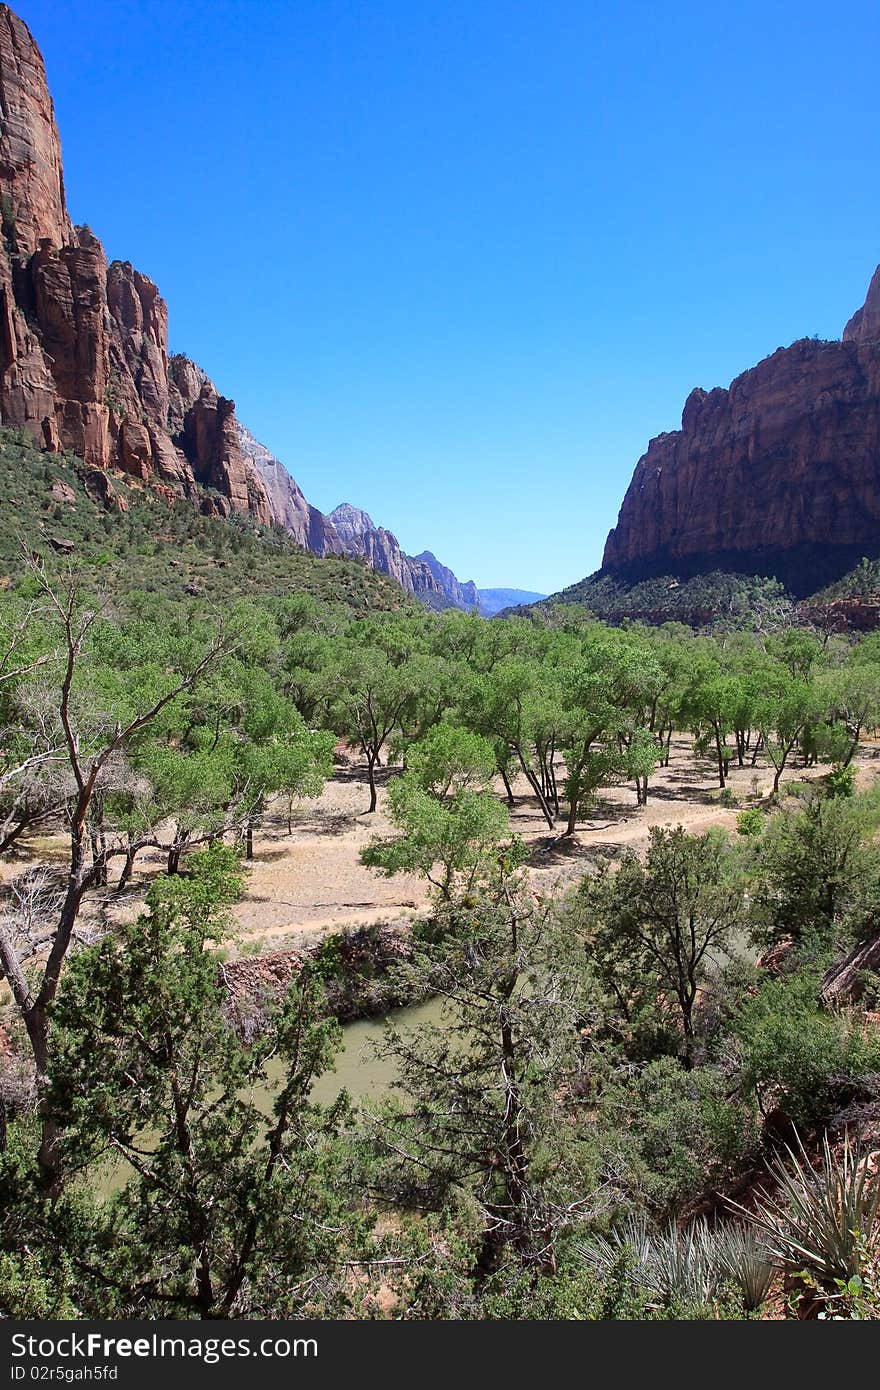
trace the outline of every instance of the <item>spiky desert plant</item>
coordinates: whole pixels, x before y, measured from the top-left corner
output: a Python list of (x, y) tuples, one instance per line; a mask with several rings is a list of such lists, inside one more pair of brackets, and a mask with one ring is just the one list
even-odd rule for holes
[(604, 1276), (619, 1263), (621, 1255), (626, 1252), (630, 1256), (635, 1272), (643, 1278), (650, 1252), (651, 1240), (646, 1216), (642, 1213), (631, 1213), (607, 1235), (594, 1235), (591, 1240), (580, 1244), (579, 1251), (586, 1264), (597, 1274)]
[(880, 1181), (846, 1135), (839, 1154), (834, 1153), (826, 1131), (823, 1137), (821, 1166), (814, 1171), (798, 1135), (795, 1149), (786, 1145), (787, 1157), (778, 1154), (767, 1164), (777, 1190), (760, 1198), (751, 1211), (731, 1202), (762, 1235), (770, 1255), (788, 1270), (804, 1268), (824, 1287), (833, 1291), (837, 1281), (847, 1281), (861, 1274), (866, 1262), (874, 1256), (880, 1235)]
[(675, 1298), (704, 1304), (713, 1297), (719, 1285), (721, 1274), (716, 1261), (712, 1234), (705, 1219), (697, 1219), (682, 1229), (673, 1226), (655, 1236), (650, 1242), (646, 1264), (647, 1281), (665, 1302)]
[(774, 1271), (774, 1262), (762, 1235), (755, 1226), (732, 1223), (716, 1228), (714, 1239), (716, 1267), (739, 1290), (745, 1311), (755, 1311), (762, 1305), (767, 1296)]
[(676, 1298), (688, 1302), (705, 1303), (712, 1298), (720, 1282), (722, 1271), (716, 1260), (712, 1234), (705, 1220), (696, 1220), (682, 1230), (672, 1226), (661, 1232), (650, 1232), (644, 1214), (630, 1216), (607, 1237), (597, 1236), (589, 1243), (579, 1247), (585, 1262), (598, 1274), (605, 1276), (618, 1264), (622, 1253), (630, 1252), (633, 1277), (660, 1301), (667, 1302)]

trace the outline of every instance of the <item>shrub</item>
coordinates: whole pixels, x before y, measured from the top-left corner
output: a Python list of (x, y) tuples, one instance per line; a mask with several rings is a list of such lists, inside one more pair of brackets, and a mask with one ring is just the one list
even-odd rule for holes
[(785, 1155), (776, 1155), (767, 1165), (775, 1190), (763, 1196), (751, 1211), (738, 1207), (750, 1223), (760, 1231), (772, 1256), (790, 1270), (805, 1269), (824, 1291), (833, 1292), (869, 1271), (880, 1237), (880, 1179), (846, 1136), (839, 1154), (833, 1151), (827, 1133), (823, 1136), (821, 1166), (814, 1170), (798, 1136), (794, 1149), (787, 1146)]
[(741, 1047), (741, 1084), (745, 1090), (754, 1092), (763, 1111), (775, 1103), (798, 1125), (825, 1119), (845, 1092), (865, 1087), (871, 1074), (880, 1068), (880, 1042), (866, 1030), (862, 1020), (853, 1015), (826, 1011), (818, 1002), (819, 979), (816, 973), (803, 971), (785, 978), (767, 981), (757, 993), (740, 1004), (730, 1026)]
[(756, 1151), (759, 1139), (759, 1127), (755, 1108), (747, 1101), (728, 1097), (729, 1084), (717, 1067), (696, 1067), (686, 1072), (674, 1058), (665, 1057), (648, 1064), (636, 1077), (608, 1086), (601, 1100), (599, 1118), (609, 1165), (616, 1168), (631, 1195), (645, 1199), (657, 1208), (672, 1211), (692, 1202), (743, 1166)]
[(829, 797), (852, 797), (855, 786), (855, 767), (851, 764), (847, 766), (835, 766), (826, 778), (826, 792)]
[(736, 823), (737, 833), (742, 836), (752, 838), (758, 836), (762, 832), (764, 824), (764, 814), (760, 807), (751, 807), (739, 813)]

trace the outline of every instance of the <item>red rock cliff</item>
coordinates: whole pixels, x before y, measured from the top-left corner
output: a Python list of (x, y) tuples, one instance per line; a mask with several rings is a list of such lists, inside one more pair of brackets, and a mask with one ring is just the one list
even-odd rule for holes
[(863, 555), (880, 555), (880, 271), (878, 267), (865, 304), (848, 323), (841, 342), (802, 340), (776, 352), (735, 380), (728, 389), (693, 390), (684, 407), (681, 430), (657, 436), (639, 462), (604, 552), (603, 571), (634, 579), (667, 573), (683, 576), (718, 568), (774, 574), (798, 593), (809, 593), (848, 570)]
[[(102, 245), (87, 227), (73, 228), (67, 213), (59, 138), (41, 55), (26, 25), (5, 5), (0, 5), (0, 339), (0, 420), (27, 429), (47, 447), (72, 450), (90, 465), (103, 469), (117, 467), (144, 480), (160, 482), (212, 509), (249, 512), (264, 523), (272, 518), (267, 492), (239, 445), (233, 402), (222, 397), (199, 369), (179, 358), (169, 365), (167, 346), (167, 308), (155, 285), (127, 262), (107, 263)], [(213, 488), (221, 497), (212, 501), (200, 489)]]

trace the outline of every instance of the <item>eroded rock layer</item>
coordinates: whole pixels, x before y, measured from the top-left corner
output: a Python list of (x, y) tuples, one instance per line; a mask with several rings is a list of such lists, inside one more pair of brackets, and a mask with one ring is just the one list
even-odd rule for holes
[(632, 581), (666, 573), (682, 577), (718, 569), (774, 575), (798, 594), (809, 594), (847, 571), (864, 555), (880, 554), (880, 267), (863, 306), (846, 325), (841, 342), (804, 339), (776, 352), (735, 380), (728, 389), (693, 390), (684, 407), (681, 430), (657, 436), (639, 462), (604, 551), (603, 571)]
[(240, 449), (233, 402), (223, 398), (198, 368), (182, 359), (168, 359), (167, 308), (155, 284), (125, 261), (108, 264), (100, 240), (86, 227), (73, 227), (67, 212), (59, 137), (41, 55), (27, 27), (6, 5), (0, 5), (0, 214), (3, 220), (0, 253), (0, 417), (4, 424), (24, 427), (47, 448), (72, 450), (91, 467), (121, 470), (199, 499), (207, 509), (248, 512), (264, 523), (272, 519), (268, 496), (254, 468)]

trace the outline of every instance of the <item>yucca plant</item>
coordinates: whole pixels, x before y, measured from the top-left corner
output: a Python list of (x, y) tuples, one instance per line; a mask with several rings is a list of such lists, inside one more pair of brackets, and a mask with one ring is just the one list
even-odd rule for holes
[(700, 1303), (708, 1303), (717, 1290), (722, 1275), (716, 1261), (712, 1234), (705, 1219), (697, 1219), (681, 1230), (673, 1226), (656, 1236), (650, 1243), (646, 1271), (649, 1284), (665, 1302), (673, 1298)]
[(608, 1236), (596, 1235), (589, 1241), (579, 1246), (580, 1253), (585, 1262), (596, 1274), (604, 1276), (617, 1265), (623, 1252), (629, 1252), (637, 1275), (643, 1275), (649, 1257), (651, 1240), (645, 1215), (630, 1213)]
[(767, 1165), (777, 1190), (760, 1198), (752, 1211), (731, 1202), (760, 1233), (770, 1255), (788, 1270), (806, 1269), (828, 1291), (862, 1274), (866, 1263), (874, 1257), (880, 1235), (880, 1184), (877, 1174), (871, 1174), (863, 1156), (851, 1144), (847, 1134), (839, 1155), (833, 1152), (827, 1133), (823, 1138), (821, 1167), (813, 1170), (799, 1136), (795, 1136), (797, 1148), (787, 1147), (787, 1158), (777, 1154)]
[(721, 1280), (721, 1271), (716, 1261), (712, 1235), (705, 1220), (698, 1220), (681, 1230), (673, 1226), (662, 1232), (650, 1232), (644, 1214), (630, 1216), (607, 1237), (596, 1236), (591, 1242), (580, 1247), (583, 1258), (596, 1273), (605, 1276), (618, 1262), (623, 1251), (631, 1253), (634, 1278), (660, 1301), (667, 1302), (674, 1298), (697, 1303), (709, 1302)]
[(774, 1271), (774, 1262), (763, 1237), (754, 1225), (731, 1224), (719, 1227), (714, 1233), (715, 1255), (717, 1266), (726, 1278), (739, 1290), (745, 1311), (756, 1311), (766, 1299)]

